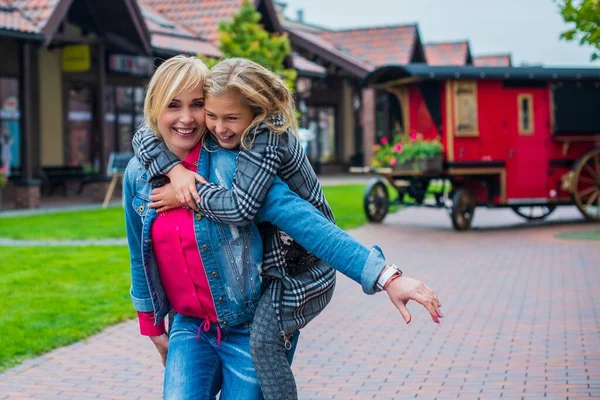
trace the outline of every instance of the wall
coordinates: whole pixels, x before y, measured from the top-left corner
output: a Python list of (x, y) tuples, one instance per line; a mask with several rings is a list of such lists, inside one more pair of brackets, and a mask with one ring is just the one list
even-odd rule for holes
[(63, 152), (63, 134), (64, 130), (63, 123), (63, 98), (60, 50), (56, 49), (52, 51), (43, 48), (39, 50), (39, 71), (40, 93), (40, 116), (41, 160), (42, 166), (51, 165), (63, 165), (64, 161)]

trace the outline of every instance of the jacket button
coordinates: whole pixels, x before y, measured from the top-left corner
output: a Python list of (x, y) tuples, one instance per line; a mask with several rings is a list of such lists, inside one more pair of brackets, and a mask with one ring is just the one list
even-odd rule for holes
[(217, 272), (212, 272), (212, 274), (211, 274), (213, 278), (219, 277), (218, 276)]
[(142, 212), (144, 211), (144, 206), (142, 205), (140, 206), (139, 207), (139, 211)]
[(223, 298), (221, 297), (219, 297), (218, 300), (218, 302), (223, 302)]
[(202, 219), (202, 215), (198, 213), (196, 213), (195, 219), (198, 221)]
[(200, 248), (204, 251), (206, 251), (208, 248), (208, 246), (204, 245)]

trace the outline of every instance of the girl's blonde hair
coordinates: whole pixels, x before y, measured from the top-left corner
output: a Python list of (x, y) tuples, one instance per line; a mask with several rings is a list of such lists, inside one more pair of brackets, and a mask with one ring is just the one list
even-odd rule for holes
[(144, 103), (144, 114), (146, 122), (153, 131), (157, 137), (162, 137), (157, 125), (157, 120), (162, 112), (175, 97), (181, 93), (194, 90), (199, 87), (203, 87), (208, 73), (208, 69), (205, 63), (196, 57), (191, 57), (180, 55), (171, 58), (167, 60), (158, 67), (149, 82), (146, 93)]
[[(238, 92), (242, 97), (244, 102), (252, 108), (255, 116), (248, 128), (243, 133), (241, 139), (241, 145), (246, 148), (251, 147), (247, 140), (247, 136), (250, 131), (261, 123), (265, 123), (271, 131), (280, 134), (289, 129), (295, 134), (297, 130), (296, 112), (293, 95), (281, 78), (269, 70), (251, 60), (240, 58), (230, 58), (220, 62), (211, 69), (205, 82), (205, 97), (218, 96), (230, 90)], [(272, 121), (268, 116), (283, 116), (283, 124)]]

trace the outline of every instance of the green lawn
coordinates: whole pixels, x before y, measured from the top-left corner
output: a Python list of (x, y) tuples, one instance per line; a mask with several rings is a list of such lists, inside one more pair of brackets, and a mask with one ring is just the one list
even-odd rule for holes
[[(69, 212), (61, 212), (53, 214), (4, 218), (0, 219), (0, 237), (6, 238), (43, 240), (54, 239), (58, 240), (75, 239), (86, 239), (119, 238), (125, 237), (124, 216), (122, 207), (97, 210)], [(343, 229), (349, 229), (358, 227), (366, 222), (362, 204), (365, 185), (344, 185), (323, 187), (326, 197), (334, 212), (338, 225)]]
[(575, 240), (600, 240), (600, 229), (596, 230), (583, 230), (574, 232), (562, 233), (556, 235), (557, 238)]
[(124, 216), (122, 207), (86, 211), (62, 212), (51, 214), (24, 216), (5, 218), (0, 219), (0, 237), (18, 239), (32, 239), (36, 240), (55, 239), (59, 240), (72, 239), (125, 238)]
[(129, 259), (127, 247), (110, 247), (54, 248), (0, 247), (0, 294), (0, 324), (2, 331), (0, 338), (0, 371), (25, 359), (74, 342), (100, 331), (105, 327), (135, 316), (128, 294), (130, 282)]

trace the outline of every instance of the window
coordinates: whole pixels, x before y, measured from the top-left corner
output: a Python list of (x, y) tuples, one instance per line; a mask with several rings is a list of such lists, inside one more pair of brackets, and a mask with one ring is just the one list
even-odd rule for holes
[(518, 130), (520, 135), (532, 135), (534, 130), (533, 113), (533, 98), (532, 94), (519, 94), (518, 97)]
[(479, 136), (477, 94), (477, 84), (473, 81), (461, 81), (456, 83), (455, 98), (455, 119), (456, 123), (455, 130), (455, 136)]
[(20, 142), (21, 138), (20, 121), (20, 115), (18, 93), (18, 79), (14, 78), (4, 78), (3, 76), (0, 80), (0, 165), (5, 167), (7, 176), (10, 176), (11, 170), (20, 167)]

